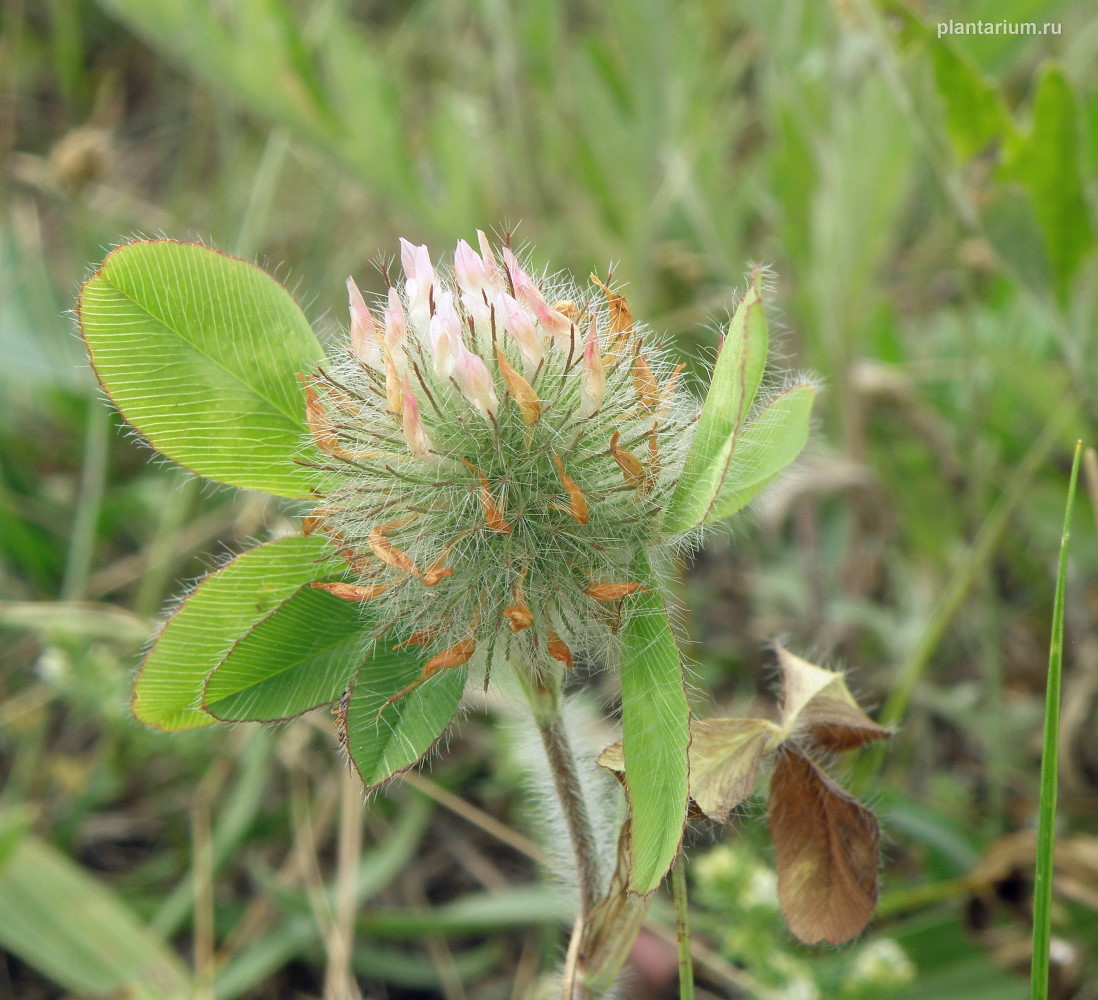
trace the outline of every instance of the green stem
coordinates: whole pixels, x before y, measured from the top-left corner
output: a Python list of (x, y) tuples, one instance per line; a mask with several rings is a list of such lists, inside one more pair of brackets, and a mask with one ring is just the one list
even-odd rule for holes
[(1070, 523), (1079, 470), (1082, 442), (1078, 441), (1076, 445), (1067, 498), (1054, 599), (1047, 684), (1040, 789), (1038, 837), (1035, 874), (1033, 932), (1031, 974), (1031, 1000), (1047, 1000), (1049, 989), (1049, 974), (1055, 819), (1057, 802), (1059, 717), (1060, 711), (1066, 577)]
[(678, 949), (679, 1000), (694, 1000), (695, 995), (688, 908), (687, 888), (685, 870), (685, 857), (680, 849), (672, 868), (672, 885), (676, 924), (676, 934)]

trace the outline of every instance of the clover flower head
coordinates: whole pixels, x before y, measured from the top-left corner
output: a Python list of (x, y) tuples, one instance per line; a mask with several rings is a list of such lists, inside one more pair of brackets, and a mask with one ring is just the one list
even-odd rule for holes
[(354, 576), (354, 583), (321, 585), (348, 599), (367, 601), (380, 627), (423, 649), (426, 676), (446, 667), (501, 657), (532, 673), (572, 667), (574, 651), (591, 652), (620, 625), (621, 601), (642, 588), (629, 574), (640, 550), (656, 563), (688, 539), (662, 529), (662, 514), (682, 468), (696, 409), (679, 383), (679, 373), (634, 322), (627, 301), (595, 276), (586, 290), (567, 280), (534, 278), (507, 244), (496, 251), (480, 231), (477, 249), (459, 240), (450, 267), (435, 267), (427, 247), (400, 241), (403, 274), (371, 312), (352, 278), (348, 279), (351, 334), (344, 354), (305, 380), (309, 431), (326, 459), (317, 474), (318, 503), (305, 528), (329, 533)]

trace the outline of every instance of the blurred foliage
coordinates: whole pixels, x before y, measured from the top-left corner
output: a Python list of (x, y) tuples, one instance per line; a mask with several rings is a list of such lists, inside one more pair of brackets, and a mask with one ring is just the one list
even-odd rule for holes
[[(638, 314), (700, 366), (751, 260), (772, 264), (788, 359), (823, 377), (816, 438), (797, 475), (775, 484), (753, 521), (713, 540), (684, 577), (702, 714), (737, 714), (771, 679), (762, 645), (780, 634), (791, 647), (848, 667), (861, 699), (884, 704), (901, 726), (887, 757), (866, 757), (854, 770), (860, 793), (874, 796), (890, 839), (878, 936), (899, 942), (917, 970), (911, 996), (1003, 996), (1026, 954), (1008, 947), (1028, 921), (1026, 864), (977, 892), (969, 875), (1005, 833), (1029, 827), (1035, 811), (1041, 698), (1066, 469), (1074, 439), (1095, 440), (1098, 148), (1097, 18), (1080, 0), (774, 1), (766, 4), (478, 0), (48, 0), (4, 0), (0, 10), (0, 764), (0, 856), (0, 892), (37, 892), (35, 907), (91, 892), (116, 931), (133, 924), (171, 977), (180, 974), (163, 943), (188, 956), (196, 997), (318, 995), (322, 986), (339, 786), (338, 753), (307, 721), (275, 733), (205, 731), (166, 737), (138, 728), (125, 708), (134, 657), (167, 596), (245, 542), (294, 530), (282, 509), (264, 497), (204, 491), (123, 434), (97, 392), (66, 314), (89, 263), (133, 232), (200, 239), (278, 270), (322, 329), (342, 323), (344, 276), (383, 287), (370, 262), (393, 256), (398, 233), (439, 248), (479, 227), (515, 228), (540, 265), (615, 271)], [(446, 789), (505, 822), (523, 798), (479, 716), (471, 717), (434, 776), (436, 800), (409, 786), (371, 802), (359, 869), (359, 974), (367, 992), (386, 982), (390, 997), (529, 996), (555, 957), (558, 917), (521, 856), (436, 804)], [(1079, 504), (1068, 586), (1061, 818), (1064, 835), (1095, 832), (1098, 557), (1092, 512)], [(47, 953), (17, 935), (17, 914), (0, 915), (0, 993), (32, 998), (101, 991), (128, 967), (89, 921)], [(1055, 996), (1091, 996), (1094, 871), (1085, 865), (1056, 916)], [(937, 35), (939, 21), (1059, 23), (1056, 35)], [(839, 982), (858, 952), (794, 957), (820, 983)], [(720, 880), (700, 885), (699, 913), (721, 913)], [(734, 963), (748, 961), (702, 919), (700, 934)], [(764, 933), (733, 901), (721, 919)], [(730, 995), (712, 966), (698, 982)]]

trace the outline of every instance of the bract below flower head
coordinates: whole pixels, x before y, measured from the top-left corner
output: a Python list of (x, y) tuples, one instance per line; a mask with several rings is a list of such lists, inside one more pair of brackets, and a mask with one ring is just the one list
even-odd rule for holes
[[(641, 550), (652, 564), (684, 544), (684, 536), (664, 533), (661, 516), (680, 474), (696, 409), (678, 386), (670, 364), (632, 321), (623, 329), (622, 298), (598, 282), (584, 289), (567, 280), (536, 280), (506, 245), (497, 253), (478, 231), (479, 253), (461, 240), (451, 267), (434, 267), (427, 249), (401, 241), (404, 280), (398, 280), (368, 320), (352, 293), (352, 347), (310, 379), (310, 429), (327, 462), (317, 473), (318, 506), (308, 523), (329, 533), (357, 578), (356, 595), (370, 594), (371, 615), (395, 640), (422, 646), (425, 664), (506, 660), (532, 674), (571, 667), (574, 650), (591, 654), (618, 628), (630, 596), (642, 588), (630, 575)], [(359, 347), (370, 329), (369, 351)]]

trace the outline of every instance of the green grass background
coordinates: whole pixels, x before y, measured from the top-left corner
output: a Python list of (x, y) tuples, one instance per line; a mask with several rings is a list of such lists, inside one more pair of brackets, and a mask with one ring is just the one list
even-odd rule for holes
[[(851, 669), (854, 689), (899, 731), (886, 755), (862, 754), (849, 780), (878, 810), (887, 831), (881, 915), (869, 936), (899, 939), (918, 969), (908, 995), (943, 999), (1022, 995), (1031, 848), (1038, 782), (1041, 710), (1056, 557), (1072, 444), (1096, 438), (1098, 18), (1089, 2), (978, 0), (969, 2), (572, 0), (377, 0), (4, 0), (0, 14), (0, 698), (0, 996), (100, 995), (131, 982), (137, 996), (318, 996), (323, 975), (324, 893), (339, 793), (337, 754), (323, 724), (160, 736), (133, 723), (126, 701), (142, 641), (172, 595), (228, 552), (293, 527), (270, 498), (207, 488), (150, 457), (101, 400), (68, 314), (81, 281), (114, 242), (139, 234), (198, 240), (259, 261), (286, 281), (322, 333), (344, 323), (346, 274), (380, 291), (376, 260), (395, 256), (398, 234), (443, 253), (476, 229), (514, 229), (538, 267), (614, 271), (634, 309), (699, 371), (750, 262), (770, 263), (784, 363), (822, 378), (817, 433), (799, 472), (711, 544), (683, 578), (699, 707), (729, 715), (769, 691), (768, 639)], [(462, 852), (489, 848), (409, 784), (369, 805), (361, 864), (357, 963), (367, 997), (519, 997), (559, 948), (559, 916), (515, 860), (494, 881)], [(1098, 692), (1098, 561), (1093, 484), (1077, 514), (1068, 584), (1060, 848), (1067, 864), (1052, 928), (1075, 958), (1054, 971), (1054, 997), (1094, 997)], [(711, 885), (698, 890), (697, 934), (790, 997), (781, 961), (800, 963), (824, 995), (840, 995), (844, 953), (812, 953)], [(492, 720), (473, 715), (434, 768), (432, 781), (521, 827), (521, 792), (511, 769), (497, 765)], [(1059, 35), (936, 36), (939, 20), (1057, 22)], [(725, 835), (767, 857), (760, 823), (751, 816)], [(767, 946), (729, 942), (726, 927), (748, 922)], [(701, 970), (700, 987), (725, 997), (734, 989)]]

